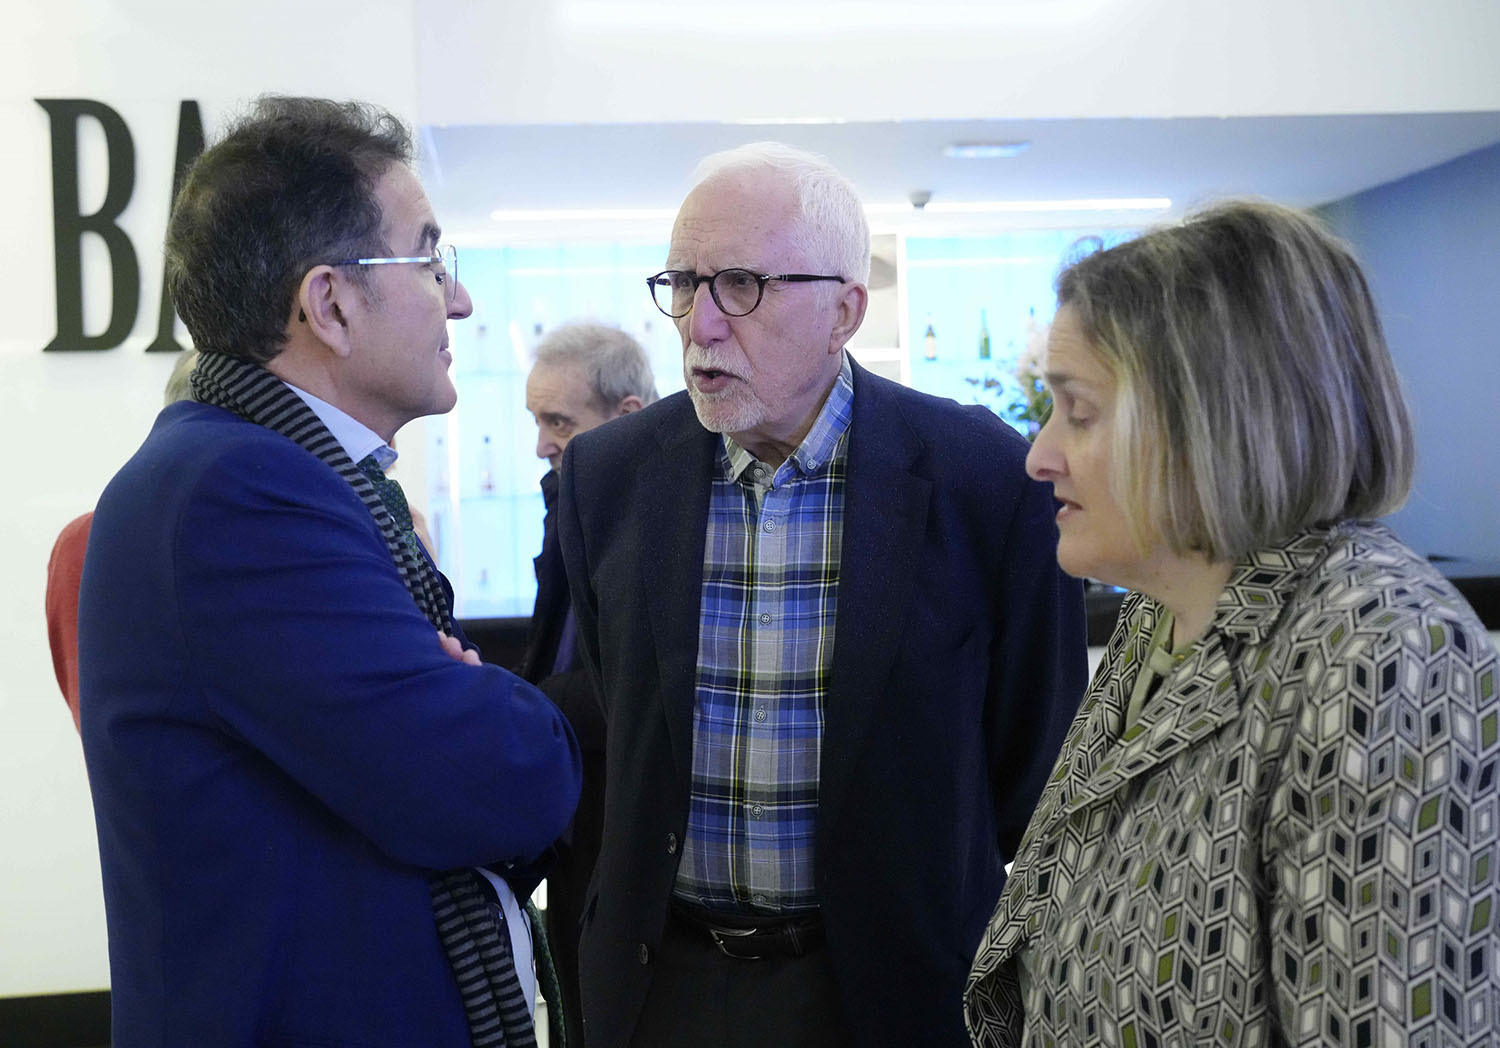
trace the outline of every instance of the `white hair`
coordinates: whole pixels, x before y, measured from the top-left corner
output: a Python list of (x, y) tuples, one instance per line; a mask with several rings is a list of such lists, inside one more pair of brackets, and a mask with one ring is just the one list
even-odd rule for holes
[(866, 214), (855, 187), (823, 157), (776, 141), (755, 142), (709, 155), (696, 166), (691, 180), (695, 186), (720, 175), (767, 169), (785, 175), (792, 183), (799, 202), (798, 227), (792, 238), (812, 263), (827, 267), (848, 282), (867, 284), (870, 270), (870, 236)]
[(556, 327), (538, 343), (534, 352), (535, 364), (546, 366), (577, 366), (589, 381), (591, 399), (598, 410), (607, 414), (617, 409), (621, 401), (632, 395), (639, 398), (643, 406), (656, 401), (657, 395), (652, 369), (646, 352), (637, 340), (617, 327), (591, 322), (573, 322)]

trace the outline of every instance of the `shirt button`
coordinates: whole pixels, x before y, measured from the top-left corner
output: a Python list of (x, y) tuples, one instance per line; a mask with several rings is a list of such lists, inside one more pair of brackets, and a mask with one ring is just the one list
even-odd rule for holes
[(644, 966), (649, 964), (650, 960), (650, 952), (646, 943), (639, 943), (637, 947), (637, 956), (640, 964)]
[(766, 902), (766, 898), (763, 894), (757, 893), (752, 896), (752, 901), (759, 904), (763, 904)]
[(762, 806), (758, 804), (752, 804), (749, 809), (752, 817), (757, 819), (761, 817), (763, 812)]
[(774, 520), (767, 520), (763, 525), (763, 530), (768, 533), (772, 533), (776, 531), (776, 524)]
[(763, 709), (757, 709), (754, 714), (754, 719), (758, 722), (764, 722), (767, 718), (767, 714), (766, 710), (762, 708)]
[(670, 855), (675, 855), (678, 848), (678, 839), (676, 833), (669, 833), (667, 836), (667, 853)]
[(769, 625), (772, 621), (772, 617), (770, 613), (764, 612), (760, 614), (759, 619), (760, 623), (764, 625)]

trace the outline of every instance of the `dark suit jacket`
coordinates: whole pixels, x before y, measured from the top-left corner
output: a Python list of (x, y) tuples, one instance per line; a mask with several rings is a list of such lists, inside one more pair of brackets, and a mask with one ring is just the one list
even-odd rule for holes
[[(1057, 571), (1052, 493), (1023, 475), (1026, 442), (988, 412), (907, 390), (856, 367), (833, 666), (825, 707), (816, 873), (831, 960), (855, 1044), (966, 1045), (961, 998), (967, 968), (1004, 882), (1003, 865), (1019, 841), (1083, 690), (1086, 663), (1081, 587)], [(699, 609), (710, 473), (720, 438), (701, 428), (685, 393), (612, 423), (606, 440), (586, 432), (568, 444), (561, 478), (560, 533), (583, 644), (601, 675), (608, 725), (607, 832), (583, 929), (583, 995), (590, 1048), (614, 1048), (628, 1041), (649, 985), (653, 951), (662, 938), (688, 808)]]
[(601, 842), (604, 799), (604, 722), (598, 691), (576, 648), (570, 666), (554, 673), (560, 640), (571, 601), (556, 528), (557, 473), (549, 471), (541, 482), (546, 511), (542, 549), (534, 560), (538, 591), (528, 633), (527, 649), (517, 673), (539, 687), (564, 713), (577, 736), (582, 759), (583, 783), (573, 823), (557, 850), (556, 861), (547, 876), (547, 923), (553, 957), (564, 993), (563, 1013), (570, 1045), (582, 1045), (582, 1021), (579, 1003), (578, 941), (580, 920)]
[(538, 589), (533, 612), (529, 623), (526, 649), (517, 671), (524, 679), (539, 686), (567, 715), (583, 751), (603, 753), (604, 745), (604, 724), (597, 687), (579, 652), (575, 654), (572, 667), (554, 674), (556, 658), (570, 599), (565, 569), (556, 529), (557, 473), (549, 472), (541, 481), (545, 511), (542, 549), (533, 560)]
[(533, 859), (565, 829), (578, 789), (578, 754), (562, 715), (541, 693), (500, 668), (465, 666), (447, 656), (402, 583), (374, 519), (338, 473), (284, 437), (206, 404), (183, 402), (164, 409), (146, 442), (109, 485), (97, 508), (85, 562), (80, 615), (83, 738), (98, 827), (108, 927), (116, 1045), (468, 1046), (470, 1041), (459, 992), (436, 933), (427, 871)]

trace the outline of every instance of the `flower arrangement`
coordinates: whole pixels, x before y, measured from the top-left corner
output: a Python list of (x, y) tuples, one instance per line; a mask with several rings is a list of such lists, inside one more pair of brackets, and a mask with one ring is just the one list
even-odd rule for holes
[(1028, 439), (1033, 441), (1050, 416), (1052, 409), (1052, 398), (1042, 378), (1043, 365), (1049, 324), (1038, 324), (1033, 313), (1027, 320), (1024, 347), (1016, 358), (1010, 383), (1003, 377), (988, 373), (979, 377), (966, 377), (964, 381), (977, 389), (1001, 399), (1010, 396), (996, 412), (1015, 425)]
[(1050, 324), (1037, 325), (1034, 315), (1028, 319), (1025, 346), (1017, 361), (1014, 374), (1020, 391), (1007, 407), (1009, 417), (1025, 425), (1025, 436), (1033, 441), (1050, 416), (1053, 406), (1052, 397), (1042, 378), (1047, 336)]

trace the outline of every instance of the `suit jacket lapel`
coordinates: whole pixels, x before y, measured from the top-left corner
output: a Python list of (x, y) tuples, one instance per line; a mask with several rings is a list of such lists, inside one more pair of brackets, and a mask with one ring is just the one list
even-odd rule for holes
[(1159, 691), (1143, 711), (1138, 722), (1095, 770), (1093, 775), (1062, 812), (1064, 816), (1096, 802), (1109, 799), (1133, 779), (1145, 776), (1183, 751), (1218, 732), (1228, 722), (1239, 716), (1244, 697), (1238, 691), (1228, 665), (1228, 658), (1216, 636), (1208, 639), (1190, 659), (1180, 666), (1159, 686)]
[(636, 488), (646, 504), (642, 517), (642, 576), (639, 581), (656, 648), (665, 717), (683, 783), (690, 779), (693, 716), (703, 569), (703, 555), (712, 471), (720, 438), (702, 428), (690, 401), (685, 396), (678, 409), (664, 418), (657, 430), (658, 445), (640, 466)]
[(907, 425), (884, 384), (855, 363), (853, 405), (844, 496), (844, 518), (832, 672), (825, 708), (820, 791), (820, 819), (831, 820), (845, 795), (860, 746), (870, 725), (871, 699), (886, 688), (895, 654), (899, 650), (913, 584), (908, 572), (912, 551), (920, 545), (932, 484), (912, 471), (924, 445)]
[(1056, 886), (1060, 861), (1077, 861), (1077, 851), (1058, 846), (1049, 859), (1047, 849), (1064, 833), (1079, 835), (1079, 842), (1097, 832), (1089, 813), (1119, 796), (1133, 780), (1143, 778), (1187, 748), (1210, 736), (1239, 714), (1243, 696), (1236, 692), (1224, 649), (1215, 635), (1210, 635), (1194, 654), (1160, 684), (1158, 692), (1146, 705), (1139, 720), (1123, 740), (1120, 736), (1126, 697), (1145, 658), (1155, 618), (1155, 606), (1148, 605), (1135, 611), (1129, 634), (1113, 640), (1100, 669), (1101, 685), (1090, 689), (1039, 804), (1002, 898), (977, 954), (970, 988), (993, 975), (1022, 947), (1055, 899), (1036, 897), (1027, 887), (1044, 880)]
[[(1311, 566), (1325, 555), (1329, 536), (1325, 529), (1311, 529), (1282, 544), (1253, 552), (1236, 564), (1215, 608), (1215, 624), (1189, 658), (1160, 683), (1158, 692), (1146, 705), (1138, 723), (1091, 768), (1087, 777), (1075, 776), (1083, 784), (1048, 816), (1051, 824), (1112, 797), (1131, 780), (1146, 775), (1190, 747), (1219, 731), (1224, 724), (1238, 716), (1247, 697), (1239, 692), (1231, 663), (1250, 660), (1270, 634), (1293, 592)], [(1129, 652), (1137, 665), (1144, 660), (1154, 621), (1155, 604), (1144, 605)], [(1122, 704), (1137, 675), (1122, 662), (1123, 671), (1112, 674), (1113, 700)]]
[(1164, 680), (1125, 739), (1119, 738), (1128, 693), (1145, 658), (1158, 607), (1140, 594), (1128, 595), (1119, 627), (1072, 730), (1064, 744), (1056, 770), (1039, 803), (1001, 902), (983, 940), (970, 981), (970, 989), (995, 972), (1024, 944), (1052, 900), (1032, 896), (1025, 888), (1060, 862), (1067, 849), (1057, 848), (1052, 859), (1045, 858), (1046, 848), (1072, 824), (1085, 833), (1091, 810), (1116, 798), (1132, 781), (1145, 777), (1182, 752), (1213, 735), (1239, 715), (1248, 696), (1237, 690), (1233, 665), (1252, 667), (1302, 576), (1327, 553), (1328, 530), (1314, 527), (1285, 543), (1254, 552), (1237, 565), (1216, 608), (1214, 628), (1190, 657)]

